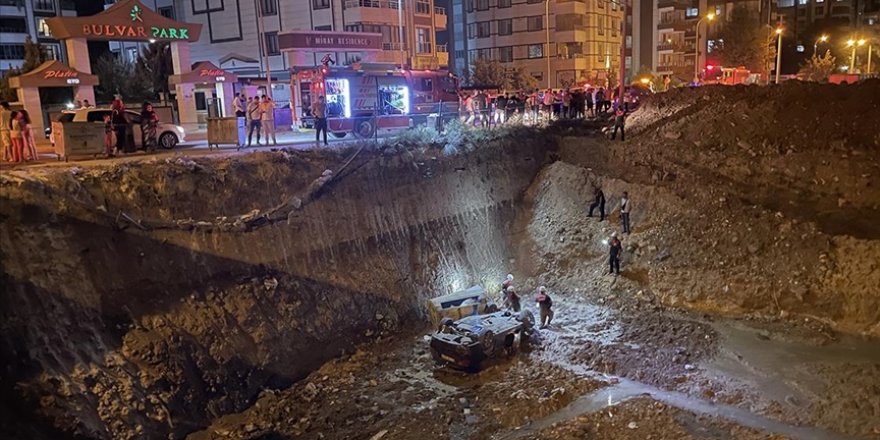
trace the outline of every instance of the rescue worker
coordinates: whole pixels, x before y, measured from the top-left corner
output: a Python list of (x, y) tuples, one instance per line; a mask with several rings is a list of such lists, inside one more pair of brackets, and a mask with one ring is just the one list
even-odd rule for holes
[(505, 279), (501, 284), (502, 291), (504, 291), (510, 285), (514, 278), (512, 274), (508, 274)]
[(520, 312), (521, 306), (520, 297), (516, 294), (515, 289), (512, 285), (508, 285), (504, 290), (505, 296), (505, 303), (506, 307), (510, 308), (515, 312)]
[(546, 287), (542, 286), (538, 288), (538, 293), (536, 297), (536, 302), (539, 308), (539, 314), (540, 328), (545, 328), (549, 325), (553, 318), (552, 303), (551, 297), (547, 294)]
[(610, 140), (615, 140), (619, 128), (621, 136), (621, 141), (625, 141), (625, 133), (624, 128), (626, 113), (624, 109), (619, 106), (615, 113), (615, 117), (612, 135)]
[(609, 243), (610, 250), (609, 251), (609, 274), (615, 274), (619, 275), (620, 271), (620, 258), (622, 251), (622, 244), (618, 237), (615, 231), (611, 236)]
[(605, 214), (605, 196), (602, 190), (598, 186), (594, 186), (594, 200), (590, 206), (589, 210), (588, 217), (593, 217), (593, 212), (598, 206), (600, 215), (600, 222), (604, 220)]
[(630, 210), (629, 203), (628, 192), (624, 191), (623, 196), (620, 203), (620, 216), (624, 233), (630, 234)]

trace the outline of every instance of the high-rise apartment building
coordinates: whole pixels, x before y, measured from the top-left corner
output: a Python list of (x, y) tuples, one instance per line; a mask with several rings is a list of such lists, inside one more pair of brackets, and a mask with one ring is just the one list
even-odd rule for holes
[(451, 39), (454, 49), (454, 67), (461, 74), (478, 59), (497, 60), (509, 67), (523, 67), (527, 73), (536, 78), (540, 87), (563, 87), (584, 80), (604, 79), (609, 72), (619, 72), (621, 45), (621, 24), (623, 13), (617, 1), (597, 0), (452, 0), (453, 29)]
[(25, 49), (23, 45), (29, 36), (32, 41), (41, 43), (48, 57), (53, 59), (64, 60), (64, 49), (62, 44), (51, 36), (45, 23), (46, 19), (59, 15), (70, 16), (76, 16), (76, 8), (73, 0), (0, 0), (0, 72), (21, 66), (24, 60)]
[[(759, 11), (766, 14), (766, 3), (756, 0), (657, 0), (656, 17), (656, 63), (653, 70), (657, 75), (674, 77), (682, 81), (690, 81), (695, 75), (703, 73), (707, 63), (707, 59), (716, 43), (716, 34), (730, 17), (734, 7), (748, 7), (756, 12), (756, 26), (761, 26)], [(710, 20), (706, 18), (710, 14), (714, 17)]]

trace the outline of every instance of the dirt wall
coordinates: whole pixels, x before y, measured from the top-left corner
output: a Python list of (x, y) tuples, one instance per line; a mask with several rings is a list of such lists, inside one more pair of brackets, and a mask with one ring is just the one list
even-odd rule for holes
[[(452, 157), (429, 151), (385, 156), (378, 152), (363, 152), (345, 167), (345, 175), (326, 187), (318, 197), (306, 197), (311, 184), (325, 168), (340, 170), (352, 152), (335, 157), (283, 152), (213, 160), (176, 160), (2, 175), (2, 190), (3, 322), (2, 355), (7, 368), (3, 378), (5, 396), (24, 399), (30, 407), (17, 410), (24, 417), (46, 417), (63, 430), (92, 438), (181, 437), (223, 414), (240, 410), (255, 399), (262, 388), (286, 385), (362, 340), (390, 335), (421, 313), (425, 298), (502, 277), (510, 255), (506, 239), (519, 197), (543, 164), (548, 144), (540, 140), (530, 144), (502, 145)], [(245, 229), (206, 228), (202, 225), (266, 210), (295, 198), (301, 202), (284, 219)], [(3, 428), (21, 437), (35, 437), (19, 423)], [(180, 227), (149, 227), (143, 225), (184, 225)]]

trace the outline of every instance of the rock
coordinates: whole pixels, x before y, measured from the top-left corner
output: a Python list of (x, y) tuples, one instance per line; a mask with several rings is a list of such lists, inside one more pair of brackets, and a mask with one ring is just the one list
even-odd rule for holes
[(256, 431), (256, 426), (252, 423), (247, 423), (244, 428), (245, 432), (250, 433)]
[(375, 318), (378, 321), (382, 321), (380, 320), (384, 319), (384, 315), (383, 315), (380, 313), (376, 313)]
[(684, 369), (690, 371), (694, 370), (697, 368), (692, 364), (685, 364)]
[(669, 258), (670, 254), (668, 250), (669, 249), (664, 249), (655, 257), (655, 261), (661, 262), (668, 258)]
[(378, 432), (371, 437), (370, 436), (370, 440), (378, 440), (384, 437), (388, 432), (387, 428)]
[(277, 280), (273, 277), (265, 280), (264, 281), (264, 286), (267, 291), (271, 291), (275, 289), (279, 284)]
[(632, 430), (638, 428), (638, 424), (636, 422), (632, 421), (627, 424), (627, 428)]

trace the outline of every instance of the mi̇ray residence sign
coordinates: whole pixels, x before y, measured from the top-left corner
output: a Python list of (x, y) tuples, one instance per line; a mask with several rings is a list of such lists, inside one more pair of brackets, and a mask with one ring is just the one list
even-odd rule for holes
[(68, 17), (58, 16), (45, 20), (53, 37), (57, 39), (82, 38), (93, 40), (152, 41), (181, 41), (194, 42), (198, 40), (200, 36), (202, 25), (179, 22), (163, 16), (146, 7), (139, 0), (123, 0), (100, 13), (91, 16), (79, 17)]
[(383, 46), (382, 34), (376, 33), (323, 31), (290, 31), (278, 33), (278, 44), (281, 51), (357, 51), (375, 51), (382, 50)]

